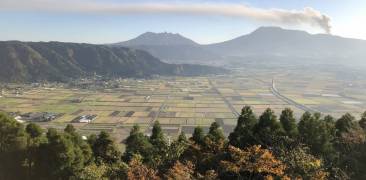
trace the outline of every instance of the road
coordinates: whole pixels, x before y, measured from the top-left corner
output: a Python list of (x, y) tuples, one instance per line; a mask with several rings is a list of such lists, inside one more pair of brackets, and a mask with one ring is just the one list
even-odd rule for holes
[[(302, 104), (296, 102), (282, 94), (278, 91), (274, 84), (275, 83), (272, 83), (269, 88), (272, 94), (276, 96), (278, 98), (290, 105), (292, 105), (304, 111), (308, 111), (312, 113), (316, 112), (320, 112), (318, 111), (313, 109)], [(248, 74), (248, 77), (252, 77), (251, 78), (256, 80), (264, 85), (266, 85), (267, 87), (268, 82), (266, 82), (254, 76)]]
[(289, 98), (284, 95), (281, 94), (274, 85), (274, 84), (273, 82), (270, 88), (270, 90), (274, 96), (275, 95), (278, 98), (285, 102), (298, 108), (305, 111), (312, 112), (310, 113), (319, 112), (315, 110), (302, 104), (296, 102)]
[(155, 115), (151, 121), (149, 122), (146, 130), (145, 133), (150, 133), (150, 130), (154, 123), (159, 117), (160, 113), (167, 107), (166, 103), (169, 98), (170, 98), (170, 94), (168, 94), (165, 99), (162, 103)]
[(225, 97), (217, 88), (212, 82), (210, 79), (208, 79), (209, 83), (215, 92), (220, 95), (222, 99), (223, 99), (225, 103), (236, 117), (240, 116), (240, 113), (238, 112), (237, 111), (233, 106)]

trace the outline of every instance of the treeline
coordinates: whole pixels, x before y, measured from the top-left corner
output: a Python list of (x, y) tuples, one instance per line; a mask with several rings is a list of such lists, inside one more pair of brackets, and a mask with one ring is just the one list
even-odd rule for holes
[(365, 141), (366, 123), (366, 111), (359, 120), (347, 113), (338, 119), (316, 113), (305, 112), (297, 123), (291, 109), (285, 108), (278, 119), (272, 109), (267, 109), (257, 118), (250, 107), (243, 108), (234, 131), (226, 139), (220, 126), (216, 123), (212, 123), (207, 134), (201, 127), (195, 128), (193, 134), (188, 140), (183, 132), (172, 142), (168, 141), (161, 128), (159, 122), (154, 123), (151, 136), (145, 136), (137, 124), (132, 128), (129, 137), (125, 140), (126, 149), (124, 153), (118, 150), (115, 143), (108, 133), (102, 132), (98, 135), (90, 135), (86, 141), (80, 136), (72, 125), (67, 125), (63, 133), (51, 128), (44, 132), (38, 125), (31, 123), (25, 126), (4, 114), (0, 114), (0, 179), (8, 180), (17, 179), (85, 179), (89, 180), (112, 179), (247, 179), (366, 179), (366, 145)]

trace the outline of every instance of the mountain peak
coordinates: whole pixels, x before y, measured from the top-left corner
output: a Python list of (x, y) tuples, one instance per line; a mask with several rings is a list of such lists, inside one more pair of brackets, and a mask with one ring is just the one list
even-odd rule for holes
[(133, 46), (150, 45), (197, 45), (197, 43), (189, 39), (184, 37), (181, 35), (177, 33), (163, 32), (159, 33), (151, 32), (147, 32), (142, 34), (135, 38), (125, 42), (119, 43), (121, 45)]
[(309, 34), (305, 31), (297, 30), (284, 29), (280, 27), (276, 26), (264, 26), (260, 27), (251, 33), (252, 34), (256, 34), (260, 35), (267, 34), (276, 34), (283, 33), (290, 34), (288, 33), (305, 34)]

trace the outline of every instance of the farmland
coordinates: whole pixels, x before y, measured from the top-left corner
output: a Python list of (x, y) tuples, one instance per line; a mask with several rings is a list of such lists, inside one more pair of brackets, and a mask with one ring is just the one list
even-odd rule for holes
[[(101, 131), (107, 131), (114, 135), (117, 139), (122, 141), (128, 134), (130, 127), (138, 123), (148, 135), (153, 122), (158, 120), (162, 125), (164, 132), (172, 137), (182, 131), (188, 134), (193, 132), (194, 127), (199, 126), (207, 129), (212, 122), (219, 122), (227, 135), (234, 127), (239, 113), (244, 105), (250, 105), (258, 116), (268, 107), (272, 108), (278, 115), (286, 106), (293, 110), (298, 119), (305, 110), (327, 114), (339, 117), (346, 112), (358, 115), (366, 109), (366, 94), (363, 90), (366, 84), (356, 78), (339, 78), (336, 73), (327, 72), (321, 73), (317, 71), (318, 76), (314, 77), (310, 70), (302, 71), (289, 69), (284, 71), (279, 68), (274, 68), (270, 71), (256, 68), (255, 70), (234, 69), (231, 74), (216, 76), (194, 77), (163, 77), (147, 80), (122, 79), (118, 81), (118, 87), (98, 89), (86, 89), (70, 88), (59, 85), (53, 88), (44, 86), (34, 87), (27, 85), (22, 85), (23, 89), (21, 93), (14, 93), (14, 90), (3, 90), (0, 100), (0, 107), (1, 111), (22, 113), (37, 112), (48, 112), (60, 114), (56, 119), (49, 122), (38, 122), (44, 128), (52, 127), (58, 129), (63, 129), (67, 123), (73, 123), (80, 133), (87, 135)], [(76, 123), (72, 121), (83, 115), (96, 115), (96, 119), (88, 123)], [(273, 91), (274, 85), (280, 96)]]

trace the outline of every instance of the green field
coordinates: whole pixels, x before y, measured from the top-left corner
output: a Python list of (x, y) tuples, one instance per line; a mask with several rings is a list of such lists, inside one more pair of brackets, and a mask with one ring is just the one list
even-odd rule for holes
[[(55, 127), (60, 129), (79, 116), (88, 114), (97, 115), (96, 119), (90, 123), (74, 123), (81, 133), (86, 135), (104, 130), (113, 134), (120, 139), (124, 138), (132, 125), (139, 124), (146, 129), (146, 133), (149, 133), (149, 129), (154, 121), (158, 120), (170, 135), (174, 136), (185, 129), (191, 129), (198, 125), (206, 128), (213, 122), (218, 122), (224, 127), (226, 135), (232, 130), (236, 123), (237, 116), (243, 106), (250, 105), (258, 116), (269, 106), (279, 115), (284, 108), (288, 107), (294, 110), (296, 116), (300, 117), (304, 110), (275, 96), (271, 91), (272, 79), (275, 79), (276, 87), (280, 93), (293, 101), (323, 114), (329, 114), (338, 117), (347, 112), (359, 114), (365, 110), (366, 95), (359, 87), (364, 85), (362, 81), (349, 81), (338, 79), (333, 75), (328, 73), (321, 74), (314, 79), (311, 73), (300, 73), (296, 71), (263, 71), (257, 70), (244, 72), (240, 71), (224, 76), (159, 78), (150, 80), (130, 80), (119, 81), (119, 87), (99, 90), (92, 90), (61, 87), (31, 87), (27, 85), (22, 85), (24, 90), (20, 94), (10, 90), (5, 90), (0, 100), (0, 107), (1, 111), (26, 113), (31, 112), (42, 112), (63, 113), (60, 117), (50, 122), (40, 124), (44, 127)], [(76, 103), (72, 101), (76, 99), (81, 99)]]

